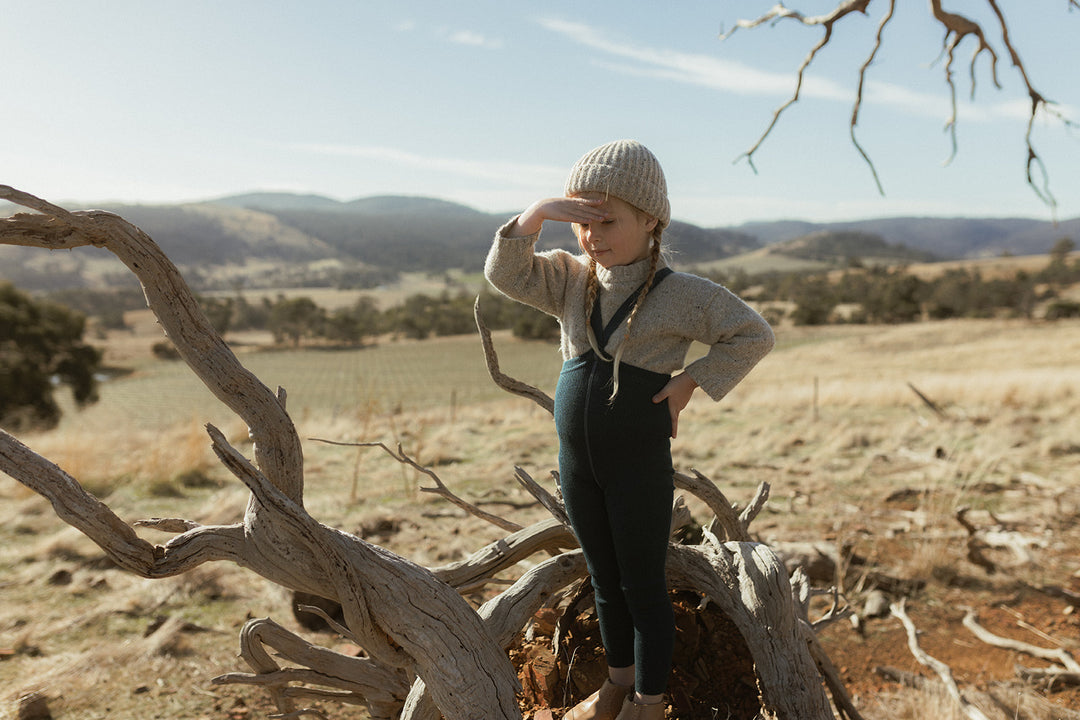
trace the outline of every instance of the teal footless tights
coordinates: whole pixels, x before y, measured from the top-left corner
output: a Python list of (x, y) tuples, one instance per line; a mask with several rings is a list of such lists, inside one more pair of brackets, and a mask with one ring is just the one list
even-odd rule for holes
[(673, 470), (670, 449), (671, 423), (667, 403), (654, 404), (651, 399), (671, 377), (620, 363), (620, 390), (613, 403), (609, 403), (613, 365), (590, 352), (565, 362), (558, 381), (555, 404), (556, 425), (560, 442), (559, 459), (561, 489), (569, 518), (581, 545), (595, 589), (596, 608), (609, 667), (636, 666), (636, 689), (643, 694), (663, 694), (669, 680), (675, 630), (673, 611), (667, 589), (665, 568), (673, 495)]

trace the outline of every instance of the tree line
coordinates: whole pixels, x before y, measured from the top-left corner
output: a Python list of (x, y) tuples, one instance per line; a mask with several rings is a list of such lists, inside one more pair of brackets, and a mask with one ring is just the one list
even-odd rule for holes
[[(976, 268), (953, 268), (932, 279), (919, 278), (904, 265), (866, 267), (854, 257), (843, 271), (792, 272), (749, 275), (743, 271), (708, 274), (713, 279), (757, 304), (773, 324), (789, 321), (802, 326), (835, 323), (897, 323), (939, 319), (1007, 317), (1032, 318), (1037, 308), (1043, 307), (1046, 320), (1080, 316), (1080, 303), (1061, 296), (1063, 289), (1080, 282), (1080, 260), (1071, 257), (1077, 245), (1065, 237), (1052, 248), (1046, 266), (1036, 272), (1017, 271), (1011, 276), (984, 277)], [(383, 335), (416, 340), (475, 332), (472, 293), (446, 290), (437, 295), (413, 294), (400, 304), (382, 310), (371, 296), (363, 296), (350, 306), (327, 310), (307, 296), (264, 298), (252, 301), (241, 295), (200, 297), (201, 306), (218, 332), (259, 330), (271, 332), (276, 344), (298, 346), (308, 343), (360, 347)], [(479, 298), (486, 324), (493, 329), (510, 329), (516, 337), (528, 339), (554, 339), (559, 333), (555, 319), (486, 289)], [(123, 329), (123, 312), (146, 306), (140, 291), (129, 289), (114, 291), (68, 291), (51, 295), (50, 299), (97, 318), (101, 328)]]
[[(956, 318), (980, 318), (1003, 317), (1033, 318), (1037, 307), (1045, 307), (1044, 319), (1052, 320), (1080, 316), (1080, 303), (1062, 296), (1062, 290), (1080, 282), (1080, 259), (1069, 259), (1076, 246), (1072, 239), (1064, 238), (1054, 245), (1046, 266), (1037, 272), (1017, 271), (1010, 277), (984, 278), (977, 268), (953, 268), (932, 279), (924, 279), (910, 272), (906, 266), (866, 267), (854, 259), (844, 271), (771, 274), (752, 276), (739, 272), (712, 276), (738, 294), (752, 296), (755, 302), (764, 307), (767, 318), (775, 324), (787, 318), (797, 325), (817, 325), (842, 322), (887, 324)], [(783, 311), (769, 303), (780, 303), (792, 309)]]
[[(714, 279), (760, 306), (769, 322), (814, 325), (830, 323), (898, 323), (950, 318), (1035, 317), (1036, 308), (1043, 308), (1040, 317), (1050, 320), (1080, 316), (1080, 302), (1067, 297), (1063, 291), (1080, 282), (1080, 258), (1071, 257), (1077, 245), (1066, 237), (1053, 247), (1046, 266), (1035, 272), (1016, 271), (1011, 277), (984, 278), (977, 269), (952, 268), (933, 279), (922, 279), (903, 267), (864, 267), (854, 259), (844, 271), (751, 275), (741, 272), (713, 275)], [(108, 291), (69, 290), (38, 299), (0, 282), (0, 427), (18, 429), (55, 426), (61, 414), (53, 393), (61, 384), (70, 387), (77, 404), (87, 404), (97, 398), (97, 378), (103, 370), (100, 351), (84, 339), (88, 316), (94, 316), (98, 329), (122, 329), (124, 312), (146, 307), (141, 290), (128, 288)], [(346, 308), (326, 309), (308, 297), (274, 297), (251, 302), (239, 293), (232, 297), (206, 296), (199, 300), (209, 320), (221, 334), (245, 330), (269, 330), (276, 344), (297, 347), (307, 344), (357, 348), (384, 336), (418, 339), (475, 332), (474, 295), (462, 290), (434, 295), (414, 294), (398, 305), (381, 310), (373, 298), (365, 296)], [(485, 322), (492, 329), (508, 329), (518, 338), (550, 340), (558, 337), (558, 324), (552, 317), (486, 290), (478, 298)], [(162, 357), (174, 357), (170, 344), (165, 340), (154, 349)]]
[[(476, 331), (473, 308), (476, 297), (462, 288), (455, 292), (447, 290), (435, 295), (419, 293), (407, 297), (402, 304), (382, 309), (371, 296), (363, 296), (351, 305), (334, 309), (324, 308), (307, 296), (277, 296), (251, 300), (239, 293), (231, 296), (207, 295), (199, 297), (200, 306), (216, 330), (223, 335), (236, 331), (269, 331), (277, 344), (297, 346), (311, 342), (339, 346), (361, 346), (380, 336), (422, 340), (430, 337), (465, 334)], [(125, 288), (112, 290), (65, 290), (48, 295), (48, 300), (94, 318), (99, 331), (126, 329), (124, 313), (145, 308), (145, 299), (138, 289)], [(486, 289), (479, 298), (486, 325), (494, 329), (510, 329), (515, 336), (528, 339), (551, 339), (558, 336), (558, 324), (553, 318)]]
[[(407, 297), (403, 303), (381, 310), (371, 297), (363, 296), (350, 306), (333, 309), (324, 308), (307, 296), (288, 298), (282, 295), (252, 303), (242, 296), (201, 298), (200, 303), (214, 327), (221, 333), (244, 330), (264, 330), (272, 333), (275, 343), (296, 346), (309, 342), (346, 346), (361, 346), (374, 338), (385, 335), (420, 340), (435, 336), (459, 335), (475, 332), (474, 307), (475, 297), (463, 290), (456, 293), (445, 291), (435, 296), (419, 293)], [(486, 290), (479, 296), (486, 324), (495, 329), (511, 329), (517, 337), (534, 339), (549, 339), (557, 336), (558, 326), (554, 319)]]

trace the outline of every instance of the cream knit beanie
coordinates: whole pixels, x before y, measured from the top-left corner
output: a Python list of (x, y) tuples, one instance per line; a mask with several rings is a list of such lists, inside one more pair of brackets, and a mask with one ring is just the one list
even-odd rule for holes
[(661, 228), (667, 227), (670, 220), (670, 207), (664, 173), (657, 159), (646, 147), (634, 140), (618, 140), (593, 149), (578, 160), (572, 168), (565, 184), (564, 194), (568, 196), (585, 192), (600, 192), (618, 197), (657, 219)]

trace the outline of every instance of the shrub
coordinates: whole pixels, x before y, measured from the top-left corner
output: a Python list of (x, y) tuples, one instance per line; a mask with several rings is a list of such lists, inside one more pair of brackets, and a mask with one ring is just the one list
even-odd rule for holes
[(1045, 317), (1048, 320), (1055, 320), (1080, 317), (1080, 302), (1069, 301), (1065, 300), (1059, 300), (1049, 305), (1046, 312)]
[(97, 400), (97, 382), (95, 376), (100, 368), (101, 352), (82, 341), (87, 320), (84, 315), (51, 301), (37, 301), (8, 284), (0, 284), (0, 424), (15, 430), (54, 427), (60, 419), (60, 409), (54, 398), (54, 389), (61, 384), (70, 387), (77, 405), (85, 405)]
[(171, 361), (180, 359), (180, 355), (174, 344), (169, 340), (165, 340), (154, 343), (150, 349), (154, 357), (161, 360)]

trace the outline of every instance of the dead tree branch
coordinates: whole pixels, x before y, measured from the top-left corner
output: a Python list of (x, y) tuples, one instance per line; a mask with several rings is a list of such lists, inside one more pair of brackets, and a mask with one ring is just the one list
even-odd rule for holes
[(808, 643), (811, 654), (841, 716), (850, 720), (863, 720), (844, 684), (839, 671), (831, 660), (818, 639), (814, 628), (807, 626), (805, 621), (800, 621), (804, 627), (803, 635)]
[(934, 671), (942, 682), (948, 694), (956, 703), (968, 720), (989, 720), (988, 716), (964, 698), (956, 682), (948, 665), (927, 654), (919, 645), (917, 629), (905, 609), (905, 600), (901, 599), (898, 603), (893, 603), (890, 607), (892, 614), (900, 620), (907, 634), (909, 650), (918, 662)]
[(107, 249), (119, 258), (139, 279), (148, 304), (155, 312), (165, 332), (172, 340), (185, 362), (215, 396), (247, 423), (255, 448), (256, 461), (269, 480), (296, 502), (303, 502), (303, 467), (300, 441), (283, 404), (276, 395), (241, 364), (207, 319), (176, 267), (147, 235), (115, 214), (103, 211), (69, 212), (38, 198), (5, 185), (0, 185), (0, 199), (38, 211), (43, 215), (16, 214), (0, 222), (0, 239), (6, 244), (49, 249), (70, 249), (90, 245)]
[(968, 518), (971, 508), (967, 506), (960, 506), (955, 512), (954, 516), (958, 523), (962, 525), (968, 534), (967, 542), (968, 558), (971, 562), (984, 568), (989, 575), (1001, 568), (984, 554), (988, 549), (1006, 549), (1012, 554), (1014, 561), (1013, 565), (1029, 566), (1035, 560), (1030, 549), (1034, 547), (1045, 547), (1046, 539), (1025, 535), (1004, 525), (991, 513), (995, 525), (987, 528), (979, 528)]
[[(213, 678), (214, 684), (247, 684), (265, 687), (282, 712), (295, 712), (295, 699), (303, 697), (327, 699), (327, 692), (310, 689), (310, 685), (334, 688), (338, 691), (332, 696), (335, 701), (366, 705), (373, 718), (392, 718), (401, 705), (409, 686), (409, 676), (403, 669), (386, 667), (367, 658), (352, 657), (312, 645), (269, 619), (254, 619), (245, 624), (240, 636), (241, 656), (256, 673), (230, 673)], [(265, 650), (271, 647), (278, 657), (299, 667), (285, 668)]]
[[(796, 84), (792, 95), (774, 110), (771, 120), (755, 143), (736, 160), (745, 159), (756, 174), (753, 157), (776, 126), (781, 116), (799, 100), (806, 73), (819, 54), (832, 40), (837, 22), (854, 13), (866, 14), (874, 0), (839, 0), (831, 12), (815, 16), (806, 16), (779, 3), (756, 19), (737, 21), (731, 30), (720, 35), (722, 40), (728, 38), (739, 29), (753, 29), (762, 25), (791, 20), (808, 27), (820, 27), (823, 35), (812, 47), (796, 71)], [(988, 39), (982, 25), (967, 17), (944, 9), (942, 0), (930, 0), (930, 15), (934, 22), (944, 30), (940, 57), (944, 57), (944, 81), (949, 93), (951, 112), (944, 125), (950, 136), (951, 150), (946, 165), (954, 158), (958, 151), (957, 128), (958, 123), (957, 92), (953, 69), (956, 53), (967, 37), (975, 38), (976, 47), (968, 64), (972, 98), (977, 85), (976, 62), (985, 53), (989, 58), (990, 81), (997, 89), (1001, 88), (997, 73), (998, 52)], [(1077, 123), (1064, 116), (1031, 82), (1027, 70), (1010, 36), (1008, 24), (996, 0), (985, 0), (997, 19), (1001, 34), (1001, 42), (1024, 86), (1030, 102), (1030, 110), (1024, 135), (1027, 154), (1025, 169), (1026, 182), (1040, 199), (1052, 209), (1056, 208), (1056, 200), (1050, 191), (1048, 174), (1042, 159), (1034, 147), (1033, 136), (1034, 122), (1041, 111), (1058, 119), (1067, 127), (1076, 127)], [(859, 69), (849, 130), (853, 145), (868, 167), (879, 192), (884, 195), (883, 185), (869, 154), (858, 140), (855, 132), (862, 104), (868, 70), (882, 47), (884, 30), (893, 18), (896, 0), (888, 0), (888, 6), (879, 23), (871, 51)], [(1077, 0), (1068, 0), (1068, 10), (1078, 7)], [(1041, 176), (1040, 181), (1035, 178), (1036, 168)]]
[(735, 508), (715, 483), (695, 469), (692, 476), (677, 472), (674, 476), (675, 486), (692, 494), (704, 502), (714, 514), (714, 520), (709, 524), (715, 533), (720, 528), (723, 540), (747, 541), (751, 540), (748, 528), (749, 524), (757, 515), (769, 495), (769, 486), (767, 482), (759, 485), (757, 493), (745, 512), (745, 518), (736, 512)]
[(869, 55), (859, 69), (856, 97), (852, 110), (849, 131), (852, 143), (870, 170), (874, 181), (880, 194), (884, 196), (885, 192), (877, 171), (869, 155), (858, 140), (856, 132), (867, 73), (882, 45), (884, 31), (894, 15), (896, 0), (889, 0), (889, 7), (879, 24), (875, 37), (874, 45)]
[[(562, 500), (549, 492), (538, 483), (521, 467), (515, 465), (515, 479), (544, 507), (551, 513), (553, 517), (567, 527), (571, 526)], [(557, 473), (553, 473), (556, 477), (557, 484)]]
[[(951, 114), (946, 123), (946, 127), (949, 131), (952, 145), (952, 151), (945, 164), (949, 164), (957, 152), (956, 128), (957, 122), (956, 87), (953, 78), (952, 66), (955, 58), (955, 51), (965, 37), (970, 35), (976, 38), (978, 45), (971, 58), (969, 70), (971, 82), (971, 93), (974, 98), (976, 85), (975, 66), (979, 55), (985, 52), (989, 53), (991, 78), (995, 87), (1001, 88), (997, 75), (997, 54), (987, 41), (982, 28), (979, 24), (963, 16), (945, 11), (942, 7), (941, 0), (930, 0), (931, 11), (933, 16), (945, 29), (942, 47), (942, 55), (946, 57), (945, 70), (945, 81), (949, 89), (950, 97)], [(992, 5), (994, 0), (988, 0)]]
[(745, 158), (752, 169), (757, 172), (756, 167), (753, 162), (753, 156), (762, 145), (778, 122), (782, 114), (799, 100), (805, 74), (819, 53), (831, 40), (835, 24), (849, 14), (857, 12), (865, 14), (868, 6), (872, 0), (842, 0), (832, 12), (825, 15), (809, 17), (785, 7), (779, 3), (755, 21), (738, 21), (730, 33), (720, 36), (724, 40), (741, 27), (750, 29), (770, 21), (779, 21), (783, 19), (793, 19), (807, 26), (820, 26), (823, 31), (821, 39), (812, 47), (802, 62), (796, 73), (796, 86), (791, 96), (775, 110), (771, 120), (760, 137), (739, 159)]
[(474, 304), (474, 317), (480, 334), (487, 367), (490, 375), (495, 384), (508, 392), (533, 400), (550, 414), (554, 414), (554, 400), (541, 390), (511, 377), (501, 372), (497, 354), (494, 349), (491, 333), (484, 322), (480, 310), (480, 300), (478, 296)]
[(917, 388), (914, 384), (909, 381), (907, 385), (930, 410), (934, 412), (939, 419), (945, 420), (949, 419), (948, 415), (939, 405)]
[(433, 573), (442, 580), (462, 592), (477, 588), (488, 582), (498, 573), (539, 552), (557, 553), (561, 551), (578, 547), (576, 538), (566, 525), (556, 519), (547, 519), (539, 522), (481, 548), (464, 560), (432, 569)]
[(780, 718), (832, 718), (833, 714), (821, 683), (806, 681), (821, 674), (809, 650), (808, 626), (802, 625), (793, 612), (791, 585), (783, 565), (765, 545), (746, 542), (730, 542), (717, 545), (707, 543), (691, 547), (672, 545), (669, 551), (668, 570), (669, 582), (673, 588), (692, 588), (705, 594), (723, 610), (739, 628), (753, 656), (760, 682), (763, 707)]
[(977, 613), (973, 610), (968, 610), (963, 619), (962, 623), (967, 628), (981, 641), (992, 646), (1014, 651), (1061, 665), (1064, 671), (1080, 678), (1080, 663), (1063, 647), (1051, 649), (1040, 647), (1029, 643), (1002, 637), (993, 633), (979, 625), (977, 619)]
[(162, 546), (150, 545), (66, 473), (6, 433), (0, 434), (0, 469), (50, 500), (58, 515), (98, 543), (121, 567), (146, 578), (178, 574), (210, 560), (230, 560), (286, 587), (338, 600), (342, 604), (346, 624), (373, 658), (389, 667), (400, 667), (426, 679), (436, 705), (447, 718), (469, 718), (479, 706), (495, 717), (520, 717), (516, 701), (517, 678), (506, 654), (490, 637), (474, 610), (451, 588), (424, 569), (362, 540), (319, 524), (303, 510), (303, 460), (300, 441), (279, 394), (273, 393), (242, 365), (206, 319), (179, 272), (147, 235), (115, 214), (96, 211), (71, 213), (13, 188), (0, 185), (0, 197), (46, 214), (18, 214), (0, 221), (0, 243), (55, 249), (94, 245), (111, 250), (138, 276), (150, 307), (186, 362), (209, 389), (245, 421), (255, 442), (254, 464), (238, 453), (215, 428), (209, 428), (215, 454), (253, 493), (242, 525), (188, 529)]
[(421, 491), (438, 495), (468, 513), (494, 525), (507, 532), (516, 532), (522, 529), (521, 525), (487, 512), (452, 493), (435, 471), (420, 464), (414, 459), (405, 453), (402, 446), (398, 444), (396, 452), (390, 449), (384, 442), (346, 442), (317, 438), (312, 438), (315, 441), (331, 445), (354, 447), (379, 447), (398, 462), (411, 467), (418, 472), (428, 477), (435, 483), (435, 487), (420, 487)]

